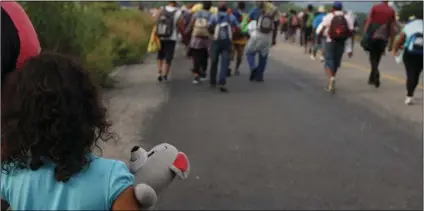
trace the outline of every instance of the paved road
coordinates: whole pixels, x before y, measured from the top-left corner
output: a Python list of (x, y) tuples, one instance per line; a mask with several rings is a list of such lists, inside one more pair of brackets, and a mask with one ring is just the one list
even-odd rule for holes
[[(310, 60), (302, 54), (303, 49), (289, 45), (281, 44), (273, 49), (264, 85), (248, 83), (246, 70), (241, 77), (232, 77), (229, 82), (230, 94), (222, 94), (204, 85), (192, 86), (187, 60), (179, 58), (174, 65), (173, 82), (161, 85), (170, 91), (167, 100), (148, 125), (143, 141), (147, 147), (162, 142), (169, 142), (186, 152), (191, 159), (192, 171), (189, 179), (175, 183), (160, 199), (157, 209), (388, 209), (422, 209), (423, 170), (422, 159), (422, 98), (417, 105), (409, 107), (402, 104), (405, 93), (403, 82), (395, 80), (396, 76), (384, 78), (380, 90), (367, 85), (366, 61), (359, 59), (346, 61), (354, 65), (344, 64), (337, 81), (338, 91), (334, 97), (323, 90), (325, 79), (319, 62)], [(418, 90), (417, 96), (422, 96), (422, 90)]]

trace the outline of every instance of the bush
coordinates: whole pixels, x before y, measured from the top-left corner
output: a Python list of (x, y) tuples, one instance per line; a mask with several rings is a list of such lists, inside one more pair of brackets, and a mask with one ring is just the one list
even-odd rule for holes
[(114, 2), (53, 2), (20, 2), (26, 11), (32, 22), (38, 34), (41, 46), (44, 51), (52, 51), (70, 55), (81, 59), (87, 70), (91, 73), (95, 80), (103, 86), (109, 86), (108, 74), (113, 70), (116, 65), (130, 64), (140, 62), (146, 52), (146, 48), (150, 33), (153, 26), (153, 21), (150, 14), (141, 12), (136, 9), (121, 9), (118, 3)]

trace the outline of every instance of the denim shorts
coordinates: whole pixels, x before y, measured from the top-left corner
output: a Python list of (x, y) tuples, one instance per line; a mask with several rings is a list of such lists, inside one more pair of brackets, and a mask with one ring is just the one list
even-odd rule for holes
[(327, 42), (325, 43), (324, 56), (325, 60), (324, 64), (326, 68), (330, 68), (329, 69), (334, 72), (337, 72), (338, 68), (340, 67), (342, 58), (344, 53), (345, 43), (345, 41), (330, 41), (332, 42)]

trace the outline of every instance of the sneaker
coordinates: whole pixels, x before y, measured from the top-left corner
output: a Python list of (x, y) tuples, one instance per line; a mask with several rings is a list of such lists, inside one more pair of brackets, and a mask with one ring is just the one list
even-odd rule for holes
[(199, 79), (195, 78), (196, 79), (193, 79), (192, 83), (195, 84), (199, 84)]
[(207, 81), (207, 77), (200, 77), (200, 81), (203, 81), (201, 82), (206, 81)]
[(316, 60), (316, 58), (312, 55), (310, 55), (310, 59), (312, 60)]
[(219, 86), (220, 93), (221, 92), (226, 93), (230, 92), (229, 91), (226, 87), (221, 85), (222, 86)]
[(320, 61), (323, 62), (324, 62), (324, 57), (322, 56), (320, 56)]
[(334, 93), (335, 91), (335, 78), (333, 77), (329, 79), (327, 84), (325, 88), (323, 88), (327, 91)]
[(157, 79), (159, 82), (162, 82), (163, 78), (160, 74)]
[(412, 97), (406, 97), (405, 101), (403, 102), (407, 105), (412, 105), (414, 102)]
[(232, 70), (233, 69), (229, 68), (227, 73), (227, 77), (231, 77), (232, 75)]
[(335, 91), (335, 87), (336, 89), (335, 84), (335, 79), (336, 78), (332, 77), (331, 76), (329, 84), (329, 88), (330, 92), (334, 93)]
[(254, 81), (256, 72), (256, 68), (252, 70), (251, 71), (249, 79), (252, 83)]
[(166, 75), (162, 76), (163, 81), (168, 81), (168, 77), (169, 76)]

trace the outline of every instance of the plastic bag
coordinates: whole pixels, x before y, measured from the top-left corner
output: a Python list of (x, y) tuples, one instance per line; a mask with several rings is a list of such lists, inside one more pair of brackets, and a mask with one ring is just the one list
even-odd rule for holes
[(156, 26), (152, 29), (151, 35), (149, 40), (147, 52), (150, 53), (155, 53), (159, 51), (161, 47), (160, 44), (160, 40), (156, 35)]
[(401, 49), (395, 57), (395, 62), (398, 64), (403, 64), (403, 57), (404, 51), (402, 50)]

